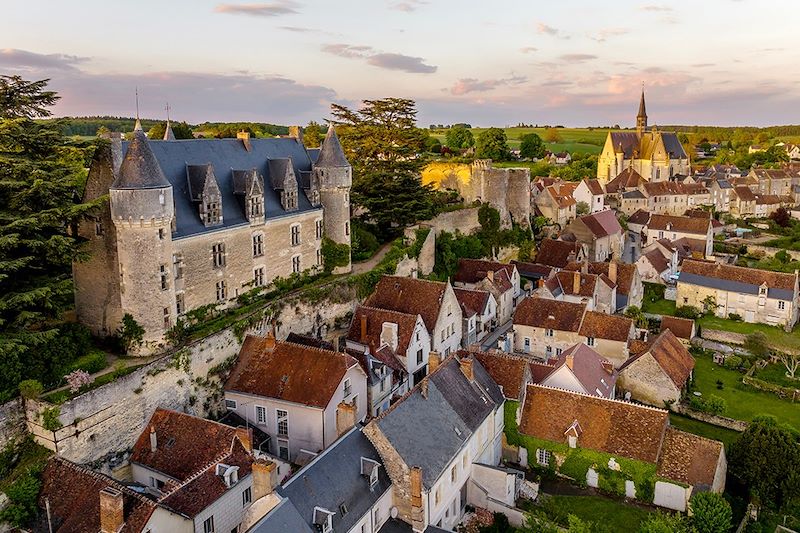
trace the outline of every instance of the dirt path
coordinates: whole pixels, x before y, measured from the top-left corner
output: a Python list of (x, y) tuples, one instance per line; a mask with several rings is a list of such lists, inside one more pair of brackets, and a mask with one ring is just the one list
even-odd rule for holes
[(352, 275), (359, 274), (372, 270), (385, 256), (391, 248), (392, 242), (388, 242), (381, 247), (375, 254), (374, 256), (367, 260), (362, 262), (352, 264)]

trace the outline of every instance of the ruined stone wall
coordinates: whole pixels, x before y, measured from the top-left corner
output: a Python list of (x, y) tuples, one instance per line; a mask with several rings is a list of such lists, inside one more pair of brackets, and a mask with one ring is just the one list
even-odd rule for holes
[(0, 406), (0, 448), (3, 448), (8, 442), (16, 440), (24, 436), (26, 430), (25, 417), (25, 412), (22, 400), (18, 398), (1, 405)]
[(510, 216), (513, 222), (525, 227), (530, 226), (531, 206), (531, 181), (529, 169), (507, 169), (508, 173), (508, 187), (506, 195), (506, 201)]
[(457, 230), (464, 234), (469, 234), (481, 228), (478, 218), (478, 207), (464, 209), (442, 213), (434, 218), (423, 223), (425, 225), (431, 227), (433, 233), (438, 234), (444, 231), (453, 233)]

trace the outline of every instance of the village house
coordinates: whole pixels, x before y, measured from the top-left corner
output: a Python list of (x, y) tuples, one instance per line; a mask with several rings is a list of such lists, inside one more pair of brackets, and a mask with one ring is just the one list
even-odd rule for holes
[(584, 202), (589, 208), (589, 213), (595, 213), (606, 209), (604, 204), (605, 192), (601, 182), (596, 179), (584, 178), (575, 189), (572, 195), (576, 202)]
[(743, 218), (751, 216), (755, 216), (756, 200), (756, 196), (750, 187), (744, 185), (734, 186), (731, 196), (730, 207), (730, 212), (733, 216)]
[(606, 197), (606, 203), (608, 207), (623, 213), (629, 215), (640, 209), (647, 209), (648, 204), (648, 200), (644, 193), (644, 184), (648, 182), (637, 172), (633, 168), (628, 167), (612, 180), (605, 185)]
[[(610, 459), (587, 473), (587, 485), (596, 486), (605, 466), (615, 468), (615, 457), (632, 459), (656, 465), (656, 474), (659, 479), (655, 481), (653, 504), (684, 512), (693, 492), (708, 491), (722, 494), (725, 486), (727, 463), (722, 443), (680, 431), (669, 426), (669, 411), (632, 403), (532, 384), (527, 387), (525, 404), (522, 411), (519, 432), (543, 441), (531, 459), (542, 466), (555, 465), (564, 454), (563, 445), (577, 450), (584, 448), (605, 454)], [(642, 489), (633, 485), (626, 494), (634, 495)], [(546, 442), (551, 442), (555, 446), (549, 447)]]
[(766, 218), (784, 204), (791, 204), (791, 201), (786, 201), (785, 197), (781, 197), (777, 195), (756, 193), (755, 196), (756, 200), (755, 201), (754, 216), (758, 218)]
[(545, 368), (539, 370), (533, 382), (551, 387), (578, 392), (594, 396), (599, 396), (614, 399), (618, 374), (611, 362), (583, 343), (580, 343), (566, 349), (555, 360), (551, 359), (544, 364), (532, 363), (543, 367), (549, 367), (549, 371)]
[(726, 318), (732, 314), (740, 316), (745, 322), (763, 323), (791, 330), (798, 318), (798, 272), (791, 274), (768, 271), (757, 269), (688, 259), (683, 262), (677, 285), (677, 305), (705, 309), (710, 302), (716, 316)]
[(775, 169), (753, 168), (747, 176), (755, 179), (758, 183), (756, 192), (765, 195), (787, 196), (792, 192), (793, 179), (792, 175), (784, 169)]
[(604, 274), (597, 275), (579, 271), (560, 271), (548, 280), (542, 282), (536, 293), (539, 297), (578, 303), (585, 303), (588, 309), (611, 314), (616, 311), (616, 285)]
[(786, 143), (785, 148), (788, 158), (793, 161), (800, 160), (800, 145), (791, 143)]
[(501, 389), (505, 398), (509, 400), (519, 401), (521, 406), (524, 399), (524, 394), (527, 384), (532, 382), (532, 377), (529, 365), (530, 361), (521, 357), (495, 350), (487, 352), (477, 351), (471, 353), (481, 364), (493, 380)]
[(397, 276), (383, 276), (372, 293), (365, 302), (365, 306), (385, 309), (421, 316), (431, 338), (431, 349), (446, 356), (458, 350), (462, 343), (462, 311), (450, 282), (437, 282)]
[(574, 188), (574, 184), (558, 184), (545, 187), (543, 191), (535, 197), (535, 204), (543, 216), (563, 228), (576, 217), (576, 201), (572, 195)]
[(367, 377), (365, 371), (355, 358), (347, 354), (295, 343), (278, 341), (271, 334), (265, 337), (246, 336), (236, 363), (224, 385), (225, 407), (271, 437), (267, 452), (297, 464), (305, 464), (358, 422), (365, 420), (368, 410)]
[(581, 341), (609, 360), (618, 368), (628, 359), (628, 340), (635, 337), (636, 331), (633, 320), (617, 315), (609, 315), (594, 311), (585, 311), (578, 333)]
[(497, 324), (503, 324), (511, 319), (517, 300), (520, 294), (520, 276), (516, 267), (512, 264), (476, 259), (461, 258), (458, 263), (458, 267), (453, 279), (454, 286), (472, 289), (484, 290), (492, 294), (497, 304)]
[(465, 348), (484, 339), (497, 325), (497, 303), (494, 296), (488, 291), (455, 287), (454, 291), (462, 312), (462, 343)]
[(644, 236), (643, 242), (644, 246), (661, 239), (667, 239), (671, 241), (682, 239), (697, 241), (696, 246), (703, 249), (703, 257), (711, 257), (713, 253), (713, 226), (709, 218), (652, 214), (644, 225), (642, 232)]
[(631, 353), (630, 357), (620, 368), (618, 385), (621, 392), (633, 400), (659, 407), (679, 401), (695, 366), (694, 359), (680, 339), (675, 336), (670, 329), (666, 329), (651, 340), (631, 349), (637, 353)]
[(696, 325), (694, 320), (670, 316), (668, 315), (663, 315), (661, 320), (660, 333), (669, 330), (682, 342), (686, 345), (689, 345), (692, 338), (696, 337)]
[(555, 268), (551, 266), (538, 263), (522, 262), (512, 259), (511, 264), (515, 265), (520, 275), (521, 283), (526, 292), (538, 285), (539, 280), (546, 280), (553, 276), (556, 272)]
[(649, 251), (642, 254), (636, 262), (636, 268), (643, 282), (665, 284), (675, 272), (673, 268), (674, 263), (664, 255), (660, 249), (655, 246), (651, 246)]
[(427, 362), (431, 344), (429, 335), (420, 315), (415, 315), (364, 306), (357, 306), (346, 339), (346, 346), (349, 353), (359, 359), (369, 378), (370, 415), (375, 416), (388, 408), (392, 397), (402, 395), (422, 379), (427, 374)]
[(683, 188), (682, 184), (671, 181), (664, 181), (662, 182), (648, 182), (643, 185), (643, 193), (648, 198), (647, 210), (652, 213), (656, 213), (672, 215), (678, 215), (683, 213), (687, 209), (688, 203), (688, 196)]
[(565, 267), (569, 263), (573, 261), (583, 261), (587, 254), (586, 247), (579, 242), (550, 239), (545, 238), (540, 242), (536, 257), (536, 262), (559, 270)]
[(731, 200), (733, 187), (728, 179), (721, 178), (705, 180), (706, 187), (709, 191), (710, 199), (710, 203), (714, 208), (718, 212), (724, 213), (729, 211)]
[[(450, 531), (461, 521), (466, 505), (474, 502), (480, 491), (502, 502), (509, 498), (505, 482), (500, 493), (492, 490), (491, 486), (475, 486), (479, 481), (475, 473), (479, 465), (494, 467), (499, 464), (504, 423), (504, 394), (476, 358), (463, 350), (437, 363), (432, 356), (429, 376), (400, 401), (365, 426), (364, 433), (379, 452), (393, 485), (398, 518), (412, 527), (414, 531), (425, 531), (429, 524)], [(509, 497), (517, 498), (514, 490)]]
[(561, 166), (569, 164), (572, 160), (571, 155), (567, 152), (561, 152), (553, 153), (555, 152), (550, 152), (546, 154), (546, 158), (551, 165)]
[(642, 281), (634, 264), (611, 261), (609, 262), (570, 262), (564, 270), (573, 271), (586, 269), (589, 274), (602, 275), (608, 278), (615, 287), (616, 305), (611, 312), (621, 312), (630, 306), (642, 307), (643, 289)]
[(616, 213), (612, 210), (607, 210), (580, 217), (569, 224), (565, 231), (574, 235), (576, 242), (586, 245), (587, 249), (587, 257), (589, 261), (607, 261), (614, 258), (621, 258), (625, 242), (625, 233), (617, 219)]

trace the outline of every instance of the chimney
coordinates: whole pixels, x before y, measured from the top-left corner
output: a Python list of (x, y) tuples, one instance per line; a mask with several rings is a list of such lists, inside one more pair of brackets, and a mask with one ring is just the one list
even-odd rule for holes
[(303, 128), (297, 125), (293, 125), (288, 127), (288, 133), (290, 138), (296, 139), (299, 144), (303, 144)]
[(253, 501), (256, 501), (272, 493), (273, 489), (272, 474), (276, 466), (274, 462), (262, 458), (253, 462), (252, 467), (252, 483)]
[(470, 382), (474, 381), (473, 361), (471, 356), (465, 356), (460, 359), (460, 367), (462, 372)]
[(273, 351), (276, 345), (276, 339), (274, 334), (272, 330), (270, 330), (265, 337), (264, 346), (265, 351), (269, 352)]
[(365, 345), (367, 341), (367, 330), (368, 318), (366, 314), (362, 314), (360, 318), (360, 342)]
[(441, 362), (441, 357), (437, 351), (431, 350), (428, 357), (428, 374), (433, 373), (438, 367)]
[(489, 280), (493, 282), (494, 280), (494, 271), (490, 270), (488, 270), (486, 274), (486, 276)]
[(614, 260), (609, 263), (609, 272), (608, 276), (612, 283), (616, 284), (617, 282), (617, 270), (618, 266), (616, 261)]
[(124, 505), (122, 492), (110, 486), (99, 491), (100, 515), (100, 533), (118, 533), (122, 527), (124, 522)]
[(582, 274), (588, 274), (588, 266), (589, 268), (588, 260), (584, 260), (581, 264), (581, 266), (580, 270)]
[(426, 376), (420, 383), (420, 390), (421, 394), (424, 399), (427, 399), (428, 395), (428, 380)]
[(565, 358), (566, 360), (566, 364), (569, 369), (572, 370), (574, 369), (574, 355), (571, 351), (571, 353), (567, 354)]
[(337, 434), (341, 436), (355, 426), (357, 414), (355, 403), (347, 403), (343, 401), (338, 404), (336, 412), (336, 424)]
[(545, 283), (545, 282), (544, 278), (539, 278), (537, 282), (537, 288), (539, 288), (544, 287)]
[(573, 287), (572, 292), (576, 295), (580, 293), (581, 281), (581, 273), (577, 271), (576, 271), (574, 272), (573, 273)]
[(238, 132), (237, 133), (237, 139), (241, 140), (245, 149), (249, 152), (253, 150), (250, 141), (250, 132), (243, 130)]
[(424, 528), (424, 510), (422, 504), (422, 468), (415, 466), (410, 469), (410, 485), (411, 507), (411, 516), (412, 528), (416, 531), (422, 531)]
[(613, 374), (613, 370), (614, 370), (613, 364), (609, 361), (604, 359), (601, 363), (603, 367), (603, 368), (609, 375)]
[(388, 345), (394, 351), (396, 351), (398, 344), (398, 324), (390, 322), (384, 322), (382, 325), (380, 341), (382, 345)]
[(157, 451), (157, 436), (156, 431), (154, 426), (150, 426), (150, 443), (152, 453)]
[(567, 260), (569, 262), (567, 263), (576, 261), (577, 257), (575, 251), (573, 250), (571, 251), (570, 251), (567, 257)]
[(240, 442), (247, 452), (252, 452), (253, 448), (253, 432), (252, 428), (247, 427), (236, 427), (236, 435)]

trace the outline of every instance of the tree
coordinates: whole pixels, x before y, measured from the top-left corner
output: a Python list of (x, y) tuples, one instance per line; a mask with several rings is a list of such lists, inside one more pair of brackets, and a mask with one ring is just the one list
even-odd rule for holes
[(122, 322), (116, 333), (121, 345), (125, 352), (127, 352), (133, 348), (141, 345), (145, 331), (143, 327), (139, 324), (131, 314), (127, 313), (122, 317)]
[(752, 354), (761, 358), (765, 357), (769, 352), (769, 348), (767, 344), (767, 338), (765, 334), (759, 331), (753, 333), (746, 336), (744, 347)]
[(775, 222), (779, 226), (784, 228), (789, 226), (791, 222), (791, 216), (787, 209), (780, 207), (769, 215), (769, 218)]
[(481, 226), (481, 235), (487, 246), (487, 255), (493, 256), (496, 248), (499, 243), (500, 221), (500, 216), (499, 211), (488, 204), (484, 202), (479, 209), (478, 214), (478, 220)]
[(476, 158), (491, 159), (497, 161), (502, 161), (510, 158), (510, 151), (508, 147), (506, 135), (503, 129), (497, 128), (489, 128), (480, 133), (477, 140), (476, 147)]
[(778, 357), (785, 367), (787, 371), (786, 376), (791, 379), (796, 379), (796, 373), (800, 365), (800, 354), (793, 353), (795, 354), (778, 353)]
[(445, 144), (450, 148), (454, 150), (462, 150), (474, 146), (475, 140), (471, 131), (464, 125), (456, 125), (447, 130), (445, 140)]
[(747, 428), (731, 447), (729, 454), (729, 472), (750, 489), (752, 493), (758, 496), (763, 504), (778, 508), (784, 503), (800, 496), (800, 449), (796, 432), (779, 426), (774, 417), (762, 415), (754, 418)]
[(559, 143), (563, 141), (559, 131), (555, 128), (548, 128), (545, 133), (545, 140), (549, 143)]
[[(170, 124), (173, 131), (173, 134), (176, 139), (193, 139), (193, 132), (186, 122), (174, 122)], [(166, 131), (166, 122), (159, 122), (154, 124), (147, 133), (148, 139), (162, 140)]]
[(58, 123), (52, 121), (40, 122), (32, 118), (50, 115), (48, 109), (58, 98), (54, 92), (45, 90), (48, 80), (28, 82), (17, 76), (0, 76), (0, 210), (0, 248), (2, 255), (0, 262), (0, 399), (16, 392), (16, 384), (22, 379), (29, 351), (56, 337), (58, 321), (63, 311), (73, 304), (71, 269), (73, 261), (82, 257), (79, 241), (72, 230), (82, 216), (97, 204), (79, 203), (81, 184), (85, 178), (85, 150), (64, 138)]
[(541, 137), (535, 133), (530, 133), (521, 137), (520, 152), (521, 158), (538, 159), (543, 157), (545, 153), (545, 147)]
[(578, 201), (576, 205), (576, 215), (581, 216), (589, 213), (590, 208), (587, 202), (582, 201)]
[(732, 517), (732, 511), (730, 505), (721, 494), (710, 492), (696, 492), (691, 498), (689, 504), (692, 512), (691, 523), (694, 529), (699, 533), (726, 533), (730, 530)]
[(398, 98), (387, 98), (379, 100), (364, 100), (361, 109), (353, 110), (337, 104), (332, 104), (332, 111), (338, 125), (337, 131), (345, 153), (353, 168), (352, 201), (367, 210), (365, 217), (388, 233), (397, 233), (393, 230), (433, 216), (432, 188), (421, 183), (421, 170), (426, 165), (425, 150), (426, 132), (416, 126), (416, 109), (414, 100)]
[(303, 143), (308, 148), (317, 148), (321, 146), (323, 135), (322, 126), (315, 121), (310, 121), (308, 125), (303, 130)]

